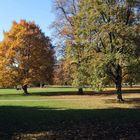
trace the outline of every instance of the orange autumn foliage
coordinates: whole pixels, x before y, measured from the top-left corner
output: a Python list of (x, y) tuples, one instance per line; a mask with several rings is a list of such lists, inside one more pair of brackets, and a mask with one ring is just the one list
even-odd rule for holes
[(49, 38), (44, 35), (39, 27), (33, 22), (26, 22), (25, 20), (21, 20), (19, 23), (15, 22), (14, 21), (12, 27), (9, 32), (4, 33), (4, 39), (2, 43), (0, 45), (0, 85), (6, 87), (10, 86), (23, 85), (27, 85), (32, 83), (33, 82), (45, 82), (49, 83), (51, 80), (53, 70), (54, 56), (54, 49), (53, 51), (52, 45)]

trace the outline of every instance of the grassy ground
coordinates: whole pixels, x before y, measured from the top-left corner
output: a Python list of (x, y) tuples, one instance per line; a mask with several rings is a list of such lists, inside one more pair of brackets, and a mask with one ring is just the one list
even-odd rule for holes
[(30, 96), (23, 96), (21, 91), (17, 91), (14, 89), (0, 89), (0, 133), (1, 139), (23, 139), (28, 140), (32, 139), (43, 140), (47, 139), (50, 140), (84, 140), (89, 139), (93, 140), (104, 139), (102, 140), (111, 139), (121, 139), (125, 140), (129, 139), (140, 140), (140, 96), (139, 89), (124, 89), (124, 97), (126, 102), (121, 104), (116, 102), (116, 97), (114, 89), (106, 89), (106, 92), (99, 93), (87, 92), (90, 90), (85, 90), (88, 95), (76, 95), (78, 89), (72, 88), (46, 88), (42, 89), (38, 88), (29, 88)]

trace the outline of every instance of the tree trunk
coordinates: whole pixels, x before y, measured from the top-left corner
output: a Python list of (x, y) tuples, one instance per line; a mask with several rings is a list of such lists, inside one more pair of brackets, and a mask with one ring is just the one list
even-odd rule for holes
[(78, 90), (78, 94), (81, 95), (83, 95), (84, 94), (83, 89), (84, 88), (79, 88)]
[(27, 87), (29, 86), (25, 85), (23, 86), (22, 87), (22, 88), (24, 92), (25, 95), (28, 95), (29, 94), (27, 90)]
[(117, 94), (117, 98), (119, 102), (124, 101), (122, 97), (122, 86), (120, 81), (118, 81), (118, 83), (116, 85)]
[(43, 85), (41, 81), (40, 84), (40, 88), (43, 88)]
[(133, 88), (133, 80), (131, 79), (129, 83), (130, 88)]
[(116, 71), (116, 83), (115, 81), (116, 85), (117, 98), (119, 102), (123, 102), (124, 101), (122, 97), (122, 69), (120, 65), (118, 65)]

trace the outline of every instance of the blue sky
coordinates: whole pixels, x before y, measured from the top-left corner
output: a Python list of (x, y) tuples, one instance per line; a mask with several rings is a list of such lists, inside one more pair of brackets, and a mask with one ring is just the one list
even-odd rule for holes
[(36, 24), (39, 25), (42, 30), (47, 36), (51, 36), (51, 30), (48, 28), (50, 24), (51, 24), (54, 19), (54, 12), (52, 12), (52, 10), (53, 0), (0, 0), (0, 42), (3, 38), (3, 30), (6, 31), (8, 31), (10, 28), (12, 24), (12, 21), (17, 21), (18, 23), (20, 19), (25, 19), (28, 21), (35, 21)]

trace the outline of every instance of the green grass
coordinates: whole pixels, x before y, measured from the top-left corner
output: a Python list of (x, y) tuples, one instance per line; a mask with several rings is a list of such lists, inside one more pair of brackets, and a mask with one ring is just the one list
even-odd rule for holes
[(78, 139), (87, 138), (96, 139), (119, 139), (123, 138), (132, 139), (136, 139), (140, 138), (139, 132), (140, 120), (140, 96), (138, 88), (133, 94), (134, 90), (130, 90), (129, 94), (127, 93), (123, 95), (127, 102), (121, 104), (116, 102), (116, 94), (100, 94), (100, 93), (93, 95), (82, 95), (84, 96), (77, 95), (77, 89), (73, 88), (42, 88), (44, 89), (36, 88), (29, 88), (30, 96), (24, 96), (21, 91), (13, 89), (0, 89), (0, 133), (1, 139), (31, 139), (51, 139), (49, 140), (56, 139)]

